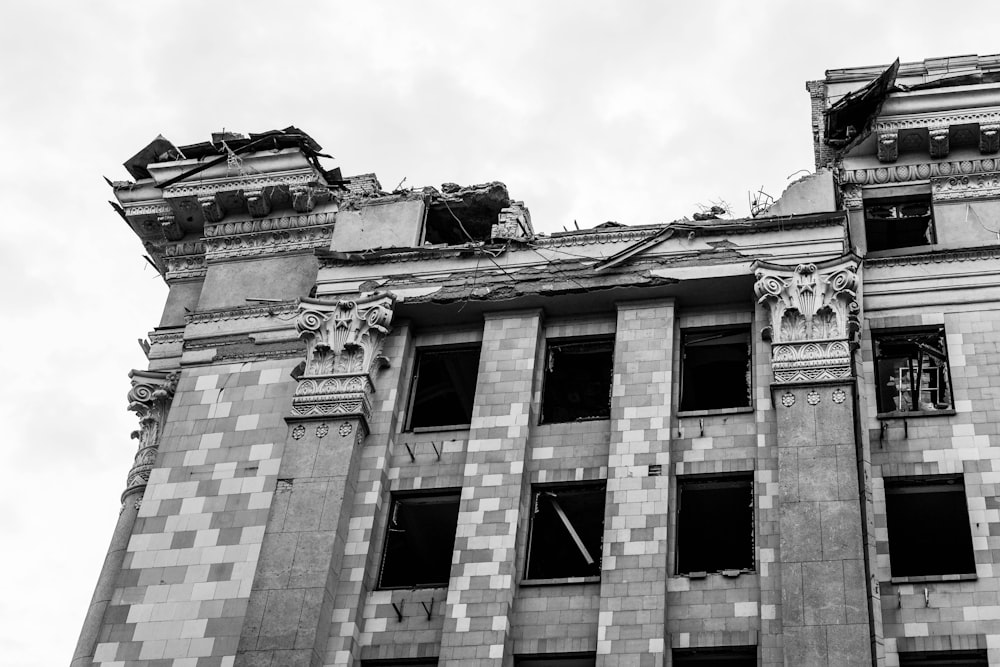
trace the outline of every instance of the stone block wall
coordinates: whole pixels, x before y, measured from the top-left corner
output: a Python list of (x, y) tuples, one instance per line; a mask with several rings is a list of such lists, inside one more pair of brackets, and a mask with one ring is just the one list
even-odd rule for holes
[[(1000, 551), (1000, 452), (997, 447), (1000, 425), (1000, 351), (996, 332), (1000, 331), (1000, 311), (970, 304), (939, 312), (914, 307), (875, 313), (867, 320), (861, 345), (863, 387), (875, 387), (875, 370), (871, 330), (944, 325), (955, 411), (895, 419), (878, 419), (874, 394), (866, 392), (861, 402), (864, 443), (871, 453), (877, 556), (874, 573), (880, 584), (886, 667), (897, 666), (899, 652), (954, 647), (987, 649), (990, 664), (1000, 663), (1000, 577), (994, 564)], [(885, 477), (925, 476), (954, 473), (963, 477), (976, 566), (975, 580), (948, 581), (932, 577), (924, 581), (892, 578), (886, 516)]]
[(185, 369), (181, 375), (161, 441), (158, 463), (151, 474), (94, 657), (94, 664), (109, 666), (135, 664), (219, 667), (233, 664), (287, 431), (284, 420), (295, 384), (289, 373), (298, 360), (275, 360), (210, 365)]

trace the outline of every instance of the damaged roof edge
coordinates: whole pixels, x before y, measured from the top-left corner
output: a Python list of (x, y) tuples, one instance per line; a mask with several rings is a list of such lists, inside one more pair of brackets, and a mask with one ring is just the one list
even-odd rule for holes
[(261, 133), (251, 133), (247, 136), (231, 132), (212, 133), (212, 141), (192, 144), (177, 147), (161, 134), (130, 158), (123, 165), (132, 177), (138, 180), (151, 178), (147, 166), (159, 162), (177, 160), (226, 157), (230, 151), (237, 153), (244, 152), (253, 147), (267, 147), (269, 138), (272, 149), (299, 147), (309, 158), (322, 157), (330, 157), (321, 153), (322, 147), (306, 133), (293, 126), (279, 130), (271, 130)]
[(878, 116), (883, 104), (894, 86), (900, 63), (898, 57), (890, 66), (877, 77), (862, 88), (847, 95), (832, 105), (824, 112), (826, 124), (825, 131), (825, 142), (840, 152), (846, 151), (864, 139), (870, 134), (874, 119)]

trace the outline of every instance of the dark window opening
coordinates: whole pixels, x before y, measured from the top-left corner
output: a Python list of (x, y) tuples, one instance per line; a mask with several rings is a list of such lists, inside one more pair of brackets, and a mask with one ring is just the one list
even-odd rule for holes
[(961, 476), (948, 475), (914, 479), (885, 479), (886, 509), (891, 573), (893, 577), (926, 576), (957, 574), (975, 574), (976, 568), (964, 485)]
[(688, 331), (683, 334), (682, 351), (681, 411), (748, 407), (751, 403), (751, 367), (750, 336), (747, 328), (736, 329)]
[(710, 667), (718, 665), (728, 667), (757, 667), (757, 652), (756, 647), (750, 646), (742, 647), (714, 647), (679, 649), (672, 649), (673, 667)]
[(929, 194), (917, 197), (866, 202), (865, 207), (865, 220), (867, 247), (869, 251), (876, 251), (917, 246), (932, 245), (935, 241), (931, 200)]
[(533, 490), (531, 522), (527, 554), (526, 579), (540, 579), (600, 576), (605, 500), (605, 484), (594, 484), (540, 487)]
[(363, 660), (360, 667), (436, 667), (438, 664), (438, 658), (413, 658), (409, 659), (391, 659)]
[(873, 333), (877, 379), (877, 404), (879, 413), (896, 412), (928, 412), (953, 408), (945, 333), (942, 326), (932, 329), (913, 330), (895, 333)]
[(443, 494), (394, 497), (391, 506), (379, 579), (379, 587), (383, 589), (445, 586), (449, 581), (461, 493), (456, 491)]
[(542, 407), (542, 423), (555, 423), (594, 419), (607, 419), (610, 415), (610, 401), (613, 367), (614, 338), (582, 341), (550, 341), (547, 347)]
[(476, 186), (462, 187), (452, 184), (445, 184), (441, 195), (434, 197), (430, 203), (426, 219), (424, 243), (429, 244), (442, 244), (457, 245), (490, 240), (493, 225), (498, 224), (500, 210), (509, 206), (511, 202), (505, 186), (501, 183), (495, 182)]
[(480, 345), (474, 347), (450, 348), (431, 348), (418, 350), (412, 387), (409, 429), (464, 425), (470, 424), (478, 372)]
[(543, 656), (544, 655), (522, 656), (515, 656), (514, 667), (594, 667), (596, 664), (596, 655), (592, 653), (578, 653), (576, 654), (567, 654)]
[(899, 653), (899, 667), (941, 667), (946, 666), (969, 667), (988, 667), (987, 650), (959, 650), (955, 651), (936, 651)]
[(754, 570), (754, 509), (752, 476), (743, 474), (723, 477), (692, 477), (679, 479), (678, 488), (678, 526), (677, 530), (678, 560), (678, 574), (732, 570)]

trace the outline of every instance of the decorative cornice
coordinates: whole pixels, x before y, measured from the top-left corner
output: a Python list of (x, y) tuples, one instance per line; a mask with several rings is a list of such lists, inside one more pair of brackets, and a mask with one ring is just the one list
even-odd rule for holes
[(974, 110), (948, 111), (937, 111), (930, 113), (918, 113), (884, 117), (880, 118), (875, 124), (875, 132), (895, 131), (934, 127), (946, 127), (951, 125), (972, 124), (1000, 124), (1000, 107), (987, 107)]
[(152, 331), (147, 334), (147, 337), (151, 344), (166, 344), (179, 342), (183, 342), (184, 332), (182, 328), (178, 330), (168, 331)]
[(937, 201), (995, 198), (1000, 197), (1000, 172), (954, 176), (946, 178), (931, 179), (933, 199)]
[(332, 240), (332, 226), (327, 226), (231, 237), (218, 238), (206, 240), (207, 256), (208, 260), (220, 260), (306, 250), (328, 247)]
[(122, 503), (130, 495), (142, 492), (148, 482), (150, 472), (155, 464), (163, 428), (178, 381), (179, 374), (175, 372), (133, 371), (128, 374), (132, 380), (132, 387), (128, 395), (128, 409), (138, 414), (140, 427), (132, 433), (131, 437), (140, 441), (133, 465), (128, 474), (126, 488), (122, 495)]
[(332, 211), (309, 214), (296, 214), (280, 216), (273, 216), (269, 218), (227, 222), (205, 226), (204, 235), (207, 239), (221, 238), (260, 233), (286, 231), (297, 229), (329, 225), (335, 222), (336, 213)]
[(166, 266), (166, 277), (167, 281), (186, 278), (200, 278), (206, 275), (205, 244), (199, 241), (173, 244), (165, 246), (163, 253), (163, 260)]
[(972, 261), (984, 261), (1000, 259), (1000, 246), (983, 248), (954, 250), (941, 250), (908, 255), (864, 259), (864, 267), (877, 268), (907, 265), (917, 265), (935, 263), (946, 263)]
[(754, 288), (759, 302), (767, 309), (770, 321), (768, 329), (772, 343), (772, 365), (776, 382), (797, 382), (851, 377), (849, 341), (859, 329), (858, 306), (856, 299), (858, 261), (850, 256), (819, 264), (801, 264), (793, 268), (759, 262), (754, 263), (756, 281)]
[(638, 229), (616, 228), (612, 231), (589, 230), (576, 234), (570, 234), (547, 237), (536, 237), (531, 241), (533, 245), (548, 247), (579, 246), (639, 241), (655, 235), (662, 231), (662, 224)]
[(168, 203), (161, 199), (148, 200), (135, 202), (126, 202), (121, 205), (126, 215), (130, 217), (147, 215), (156, 216), (173, 216), (173, 210)]
[(395, 295), (377, 292), (357, 299), (333, 302), (314, 299), (302, 299), (296, 327), (306, 344), (306, 366), (292, 399), (292, 414), (296, 416), (329, 415), (356, 415), (366, 421), (370, 413), (369, 395), (374, 389), (371, 378), (375, 371), (387, 364), (387, 360), (382, 354), (382, 347), (392, 319)]
[(853, 169), (841, 169), (839, 175), (841, 183), (853, 183), (864, 185), (926, 181), (932, 178), (948, 177), (996, 171), (1000, 163), (1000, 159), (984, 157), (966, 160), (952, 161)]
[(282, 302), (273, 304), (245, 306), (204, 311), (189, 314), (185, 317), (187, 324), (199, 324), (244, 319), (271, 317), (298, 313), (298, 305), (294, 302)]
[(169, 186), (162, 191), (165, 199), (177, 197), (192, 197), (201, 198), (211, 196), (221, 192), (242, 191), (249, 197), (266, 188), (283, 187), (288, 188), (309, 186), (321, 181), (321, 175), (312, 169), (296, 169), (292, 170), (269, 172), (264, 174), (242, 174), (198, 181), (185, 180)]
[(208, 258), (212, 260), (329, 247), (336, 215), (334, 211), (309, 214), (293, 215), (224, 223), (205, 227), (205, 245)]

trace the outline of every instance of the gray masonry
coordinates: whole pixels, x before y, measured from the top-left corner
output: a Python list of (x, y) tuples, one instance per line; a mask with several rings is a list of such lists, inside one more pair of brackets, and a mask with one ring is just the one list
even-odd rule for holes
[(162, 319), (148, 337), (149, 369), (132, 371), (129, 404), (140, 420), (120, 517), (71, 664), (156, 667), (305, 666), (661, 667), (700, 664), (830, 667), (1000, 664), (1000, 376), (999, 187), (1000, 57), (968, 57), (830, 71), (809, 85), (818, 172), (794, 184), (772, 208), (748, 220), (710, 219), (628, 227), (614, 224), (548, 235), (534, 232), (528, 209), (499, 183), (384, 192), (373, 173), (350, 177), (322, 166), (317, 142), (296, 128), (243, 137), (230, 133), (178, 149), (160, 137), (125, 164), (134, 181), (113, 184), (122, 212), (170, 288)]

